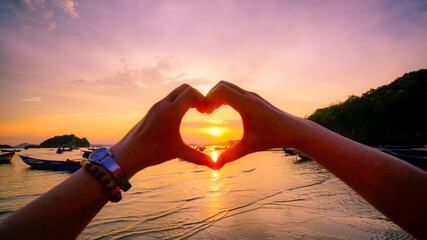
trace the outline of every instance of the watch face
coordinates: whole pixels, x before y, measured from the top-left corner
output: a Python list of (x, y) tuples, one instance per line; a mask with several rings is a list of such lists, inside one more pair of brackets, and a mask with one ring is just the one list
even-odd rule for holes
[(108, 149), (106, 148), (101, 148), (95, 151), (89, 156), (89, 160), (96, 161), (101, 159), (107, 155), (108, 153)]

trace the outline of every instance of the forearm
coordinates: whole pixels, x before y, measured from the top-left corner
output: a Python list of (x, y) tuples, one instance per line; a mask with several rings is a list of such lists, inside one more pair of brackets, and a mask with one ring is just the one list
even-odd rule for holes
[(58, 239), (75, 239), (91, 220), (102, 208), (108, 202), (108, 195), (105, 194), (103, 186), (89, 173), (82, 168), (69, 178), (48, 192), (13, 214), (0, 223), (0, 235), (5, 239), (49, 239), (53, 238)]
[[(110, 149), (117, 164), (129, 179), (140, 170), (178, 157), (194, 163), (209, 166), (213, 165), (210, 157), (190, 147), (183, 142), (179, 131), (182, 118), (190, 108), (195, 107), (200, 111), (204, 111), (205, 99), (201, 93), (187, 84), (184, 84), (174, 90), (167, 96), (152, 107), (144, 118), (131, 129), (125, 137)], [(96, 178), (82, 168), (55, 188), (35, 200), (0, 223), (0, 237), (24, 239), (30, 238), (43, 239), (47, 238), (62, 239), (76, 238), (78, 235), (107, 202), (110, 197), (106, 186), (101, 185)]]
[(299, 128), (300, 136), (295, 142), (295, 148), (301, 151), (335, 175), (353, 189), (361, 196), (385, 215), (416, 237), (422, 237), (425, 231), (422, 226), (427, 226), (427, 222), (424, 215), (427, 211), (427, 173), (401, 160), (372, 148), (356, 142), (330, 131), (308, 120), (301, 120)]

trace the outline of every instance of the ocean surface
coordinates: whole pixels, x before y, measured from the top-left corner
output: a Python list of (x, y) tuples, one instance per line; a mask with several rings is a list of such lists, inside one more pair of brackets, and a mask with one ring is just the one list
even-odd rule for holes
[[(412, 239), (409, 235), (377, 211), (337, 178), (312, 161), (299, 162), (295, 156), (287, 156), (281, 151), (266, 151), (252, 154), (225, 166), (221, 170), (215, 171), (202, 166), (198, 166), (177, 159), (145, 169), (131, 179), (132, 188), (123, 195), (123, 199), (118, 203), (108, 203), (81, 234), (79, 239), (277, 239)], [(81, 157), (82, 151), (76, 150), (59, 155), (52, 149), (28, 149), (16, 154), (11, 163), (0, 165), (0, 221), (53, 187), (68, 177), (72, 173), (31, 169), (19, 159), (18, 154), (54, 160), (76, 159)]]

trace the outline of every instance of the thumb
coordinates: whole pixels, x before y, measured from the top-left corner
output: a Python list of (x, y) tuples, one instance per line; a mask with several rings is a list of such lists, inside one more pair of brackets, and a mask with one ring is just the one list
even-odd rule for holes
[(183, 159), (189, 162), (191, 162), (195, 164), (202, 165), (206, 166), (210, 168), (214, 168), (214, 163), (212, 159), (207, 155), (185, 144), (183, 144), (179, 152), (178, 153), (178, 157)]

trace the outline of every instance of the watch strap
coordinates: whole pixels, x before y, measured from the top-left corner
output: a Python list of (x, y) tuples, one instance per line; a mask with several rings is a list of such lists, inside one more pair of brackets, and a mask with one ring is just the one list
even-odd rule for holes
[(120, 188), (124, 191), (127, 191), (131, 186), (126, 175), (117, 163), (113, 158), (112, 154), (109, 148), (100, 148), (94, 152), (90, 155), (89, 159), (93, 164), (100, 165), (104, 166), (106, 170), (108, 170), (114, 178), (118, 184)]
[(126, 190), (130, 189), (131, 185), (128, 180), (127, 177), (120, 167), (112, 157), (111, 155), (107, 155), (107, 156), (100, 160), (98, 163), (102, 165), (111, 173), (118, 183), (120, 187), (123, 191), (128, 191)]

